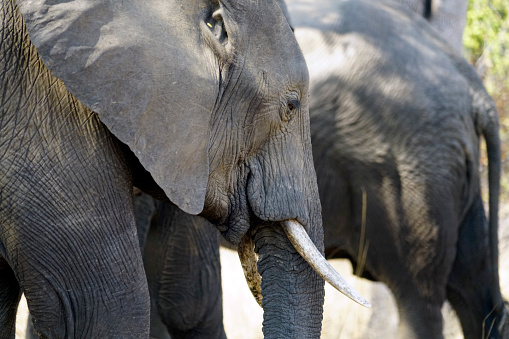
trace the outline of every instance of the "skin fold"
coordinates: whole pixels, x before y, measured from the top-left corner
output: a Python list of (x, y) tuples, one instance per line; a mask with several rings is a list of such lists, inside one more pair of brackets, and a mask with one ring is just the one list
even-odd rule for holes
[(298, 220), (319, 251), (323, 253), (323, 235), (319, 199), (311, 152), (308, 107), (308, 74), (304, 59), (278, 3), (274, 1), (125, 1), (4, 1), (0, 5), (0, 169), (0, 338), (10, 338), (14, 332), (14, 315), (21, 292), (25, 294), (36, 331), (43, 337), (108, 338), (146, 338), (149, 334), (149, 288), (146, 282), (133, 210), (132, 185), (163, 201), (171, 202), (187, 213), (199, 214), (215, 224), (227, 240), (236, 245), (246, 234), (254, 239), (260, 260), (258, 268), (263, 277), (264, 335), (269, 338), (320, 337), (324, 282), (295, 250), (278, 223), (282, 220)]

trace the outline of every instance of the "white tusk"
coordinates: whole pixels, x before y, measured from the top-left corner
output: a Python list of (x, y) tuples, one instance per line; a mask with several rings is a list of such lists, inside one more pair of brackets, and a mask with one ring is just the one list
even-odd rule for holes
[(339, 291), (348, 297), (365, 307), (371, 307), (370, 303), (347, 283), (335, 270), (320, 253), (301, 224), (294, 220), (284, 220), (281, 224), (286, 233), (286, 235), (297, 251), (320, 276)]
[(257, 257), (254, 250), (254, 244), (250, 236), (247, 233), (242, 239), (238, 247), (238, 253), (244, 273), (246, 281), (251, 292), (258, 304), (262, 307), (261, 279), (261, 277), (257, 270)]

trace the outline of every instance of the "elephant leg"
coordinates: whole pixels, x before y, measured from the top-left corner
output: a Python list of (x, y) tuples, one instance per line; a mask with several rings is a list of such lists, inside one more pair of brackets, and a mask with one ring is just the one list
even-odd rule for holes
[(172, 338), (226, 338), (223, 323), (221, 277), (219, 253), (219, 234), (215, 228), (203, 218), (186, 214), (175, 206), (161, 202), (157, 212), (157, 220), (150, 232), (144, 254), (144, 259), (152, 302), (151, 336), (159, 338), (167, 337), (162, 324), (166, 325), (167, 330)]
[[(63, 210), (72, 212), (72, 218), (65, 213), (62, 220), (56, 209), (42, 212), (34, 208), (29, 209), (40, 216), (37, 223), (26, 223), (25, 216), (18, 218), (9, 228), (12, 241), (6, 244), (6, 259), (12, 267), (25, 294), (36, 332), (46, 338), (108, 338), (112, 337), (133, 338), (144, 338), (148, 336), (149, 316), (149, 297), (134, 220), (130, 193), (126, 188), (124, 213), (113, 213), (114, 209), (102, 204), (114, 201), (119, 203), (120, 196), (115, 200), (110, 200), (106, 191), (103, 193), (104, 199), (98, 199), (95, 210), (75, 205), (72, 200), (54, 202), (68, 205)], [(53, 218), (44, 218), (48, 214)], [(89, 203), (83, 206), (94, 206)]]
[(371, 270), (379, 280), (387, 284), (393, 293), (398, 307), (399, 317), (398, 339), (430, 339), (443, 338), (443, 319), (441, 308), (446, 299), (446, 286), (456, 253), (455, 245), (457, 238), (457, 218), (452, 212), (455, 208), (454, 199), (448, 198), (442, 191), (433, 189), (422, 189), (421, 179), (405, 172), (400, 175), (407, 178), (401, 183), (401, 191), (392, 188), (397, 187), (397, 181), (387, 186), (382, 200), (386, 207), (387, 222), (380, 220), (376, 209), (368, 205), (367, 210), (371, 212), (366, 223), (378, 226), (369, 228), (373, 233), (366, 233), (373, 242), (366, 262), (375, 268)]
[(442, 330), (443, 324), (443, 319), (441, 311), (442, 304), (445, 299), (445, 290), (442, 298), (431, 297), (423, 296), (420, 287), (413, 289), (408, 285), (404, 287), (405, 289), (405, 295), (395, 295), (396, 301), (398, 308), (399, 317), (398, 338), (403, 339), (436, 339), (443, 338)]
[(15, 328), (17, 307), (21, 296), (21, 290), (14, 273), (7, 263), (5, 259), (0, 256), (0, 339), (14, 339), (15, 335)]
[(507, 311), (498, 312), (492, 302), (493, 292), (493, 276), (490, 268), (491, 264), (487, 230), (487, 221), (480, 196), (478, 196), (467, 213), (460, 227), (457, 248), (457, 255), (447, 285), (447, 296), (458, 316), (466, 339), (481, 338), (499, 338), (498, 328)]
[[(149, 312), (149, 298), (141, 260), (141, 255), (138, 251), (138, 240), (133, 226), (133, 233), (116, 234), (103, 231), (92, 234), (86, 232), (66, 237), (61, 234), (57, 235), (55, 244), (30, 244), (29, 251), (34, 255), (25, 258), (26, 265), (37, 268), (27, 273), (21, 283), (23, 287), (36, 331), (45, 337), (52, 338), (72, 337), (77, 338), (105, 338), (109, 337), (142, 338), (148, 336)], [(48, 262), (45, 258), (52, 258)]]

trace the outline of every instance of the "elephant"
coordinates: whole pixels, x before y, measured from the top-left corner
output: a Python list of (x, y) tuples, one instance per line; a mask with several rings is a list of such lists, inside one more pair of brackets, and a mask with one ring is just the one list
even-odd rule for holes
[[(322, 209), (326, 258), (348, 258), (359, 276), (386, 283), (395, 296), (400, 318), (398, 333), (400, 338), (443, 338), (441, 305), (448, 299), (458, 315), (465, 338), (505, 338), (509, 336), (507, 310), (501, 295), (498, 274), (498, 203), (500, 172), (500, 150), (498, 113), (475, 70), (420, 16), (396, 4), (355, 0), (315, 2), (292, 0), (287, 2), (287, 11), (310, 72), (310, 122), (313, 154)], [(479, 167), (481, 138), (486, 139), (489, 176), (489, 219), (485, 213), (481, 193)], [(144, 261), (157, 260), (157, 255), (149, 254)]]
[(258, 270), (265, 279), (261, 287), (264, 311), (264, 334), (268, 337), (319, 337), (321, 324), (324, 278), (353, 299), (367, 306), (368, 302), (325, 265), (320, 207), (310, 142), (308, 104), (308, 74), (305, 61), (278, 3), (272, 0), (252, 1), (207, 0), (181, 1), (27, 1), (2, 0), (0, 7), (1, 34), (0, 47), (0, 278), (0, 338), (13, 337), (16, 308), (23, 291), (37, 332), (41, 337), (104, 337), (143, 338), (149, 335), (149, 296), (133, 214), (133, 185), (156, 198), (171, 202), (187, 213), (199, 214), (213, 223), (230, 243), (251, 242), (252, 246), (243, 248), (250, 256), (259, 255)]
[[(396, 4), (349, 0), (338, 2), (323, 0), (312, 4), (297, 0), (290, 0), (287, 5), (297, 39), (306, 59), (310, 74), (310, 115), (313, 153), (322, 207), (326, 258), (349, 258), (359, 276), (386, 283), (396, 299), (400, 320), (398, 334), (400, 338), (442, 338), (441, 306), (447, 298), (456, 311), (466, 338), (508, 338), (507, 313), (500, 291), (498, 271), (498, 203), (501, 160), (498, 115), (495, 107), (473, 67), (457, 54), (422, 17)], [(489, 183), (489, 219), (485, 215), (480, 186), (480, 138), (485, 138), (488, 157)]]

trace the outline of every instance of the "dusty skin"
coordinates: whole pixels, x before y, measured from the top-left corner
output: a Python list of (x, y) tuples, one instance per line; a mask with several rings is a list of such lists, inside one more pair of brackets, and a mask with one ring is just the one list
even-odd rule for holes
[[(366, 338), (370, 339), (395, 337), (398, 319), (397, 312), (393, 298), (386, 286), (380, 283), (373, 283), (346, 273), (351, 271), (351, 265), (345, 260), (332, 260), (331, 263), (337, 271), (342, 272), (344, 278), (350, 283), (372, 303), (372, 309), (366, 309), (352, 302), (327, 284), (326, 289), (322, 338), (327, 339), (347, 338), (352, 339)], [(224, 302), (224, 320), (225, 328), (228, 338), (235, 339), (254, 339), (263, 338), (261, 328), (263, 312), (252, 296), (246, 284), (238, 257), (236, 252), (221, 248), (222, 282), (223, 288), (229, 292), (223, 294)], [(505, 298), (509, 298), (509, 207), (505, 206), (505, 216), (500, 219), (499, 234), (500, 262), (500, 280), (502, 292)], [(461, 339), (462, 336), (458, 321), (447, 303), (443, 308), (444, 319), (444, 339)], [(25, 338), (27, 310), (24, 298), (19, 308), (16, 332), (16, 339)]]

